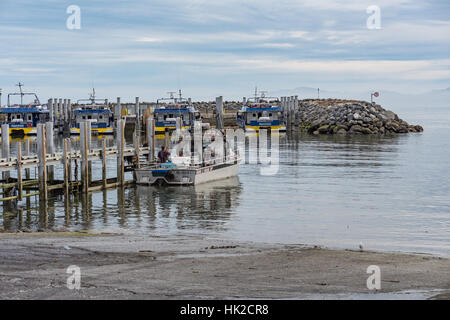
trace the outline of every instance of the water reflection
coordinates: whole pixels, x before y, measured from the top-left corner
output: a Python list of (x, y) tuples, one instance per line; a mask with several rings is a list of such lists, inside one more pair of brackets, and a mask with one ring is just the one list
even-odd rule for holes
[(54, 230), (64, 228), (71, 230), (89, 230), (98, 231), (112, 226), (131, 230), (135, 232), (145, 232), (149, 230), (168, 231), (175, 228), (180, 230), (201, 229), (220, 231), (226, 230), (226, 223), (239, 205), (240, 194), (242, 189), (239, 179), (235, 178), (194, 186), (161, 188), (149, 186), (137, 186), (126, 188), (120, 188), (87, 194), (75, 194), (67, 198), (63, 195), (51, 197), (47, 203), (36, 201), (17, 206), (5, 203), (3, 207), (2, 222), (3, 229), (9, 231), (26, 230), (24, 231)]

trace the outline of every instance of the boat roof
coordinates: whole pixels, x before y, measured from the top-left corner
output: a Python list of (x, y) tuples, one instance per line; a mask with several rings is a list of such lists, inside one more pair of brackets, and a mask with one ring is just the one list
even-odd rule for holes
[(0, 113), (49, 113), (49, 111), (48, 109), (44, 109), (38, 108), (35, 106), (33, 107), (12, 107), (2, 108), (0, 111)]
[(243, 111), (250, 111), (248, 112), (257, 111), (281, 111), (281, 108), (278, 106), (273, 105), (265, 103), (251, 103), (253, 104), (248, 104), (244, 106)]
[(108, 109), (76, 109), (75, 111), (74, 109), (74, 114), (92, 114), (94, 113), (109, 114), (113, 113)]
[(192, 108), (187, 106), (186, 107), (170, 108), (158, 108), (154, 109), (153, 113), (171, 113), (184, 112), (184, 113), (188, 112), (192, 112), (196, 111)]

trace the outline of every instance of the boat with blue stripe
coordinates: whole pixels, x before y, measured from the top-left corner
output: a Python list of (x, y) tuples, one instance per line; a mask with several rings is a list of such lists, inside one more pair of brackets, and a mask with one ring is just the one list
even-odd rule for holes
[(282, 110), (279, 104), (278, 98), (272, 97), (266, 97), (264, 92), (261, 92), (259, 97), (255, 89), (255, 98), (244, 99), (242, 109), (237, 114), (236, 118), (238, 126), (246, 131), (253, 132), (257, 132), (262, 129), (265, 129), (281, 131), (286, 131), (286, 124), (283, 118)]
[(80, 134), (80, 123), (86, 121), (90, 121), (91, 125), (91, 129), (94, 133), (101, 134), (114, 134), (113, 122), (114, 124), (114, 118), (113, 114), (108, 107), (107, 99), (97, 99), (95, 96), (95, 89), (93, 89), (89, 99), (81, 99), (77, 101), (77, 106), (73, 112), (73, 119), (71, 123), (70, 134)]
[(157, 104), (153, 112), (155, 120), (155, 132), (158, 134), (163, 134), (170, 131), (176, 130), (176, 119), (181, 117), (182, 125), (182, 129), (189, 129), (193, 127), (195, 121), (200, 120), (200, 113), (196, 111), (192, 104), (191, 99), (183, 99), (181, 91), (180, 89), (178, 98), (174, 96), (175, 92), (169, 92), (170, 96), (169, 98), (162, 98), (157, 100)]
[[(37, 135), (37, 127), (38, 123), (44, 123), (50, 121), (50, 112), (47, 108), (47, 105), (42, 105), (36, 93), (30, 92), (23, 92), (22, 88), (24, 84), (20, 83), (18, 85), (20, 92), (8, 94), (7, 103), (7, 107), (1, 108), (0, 113), (2, 119), (2, 123), (7, 123), (9, 126), (9, 134), (13, 136)], [(20, 103), (13, 104), (11, 99), (15, 96), (20, 96)], [(27, 97), (32, 97), (32, 102), (24, 103), (24, 102)]]

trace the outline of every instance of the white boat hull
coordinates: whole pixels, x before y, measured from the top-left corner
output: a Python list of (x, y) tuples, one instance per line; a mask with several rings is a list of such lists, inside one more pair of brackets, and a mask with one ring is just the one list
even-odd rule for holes
[(167, 170), (167, 173), (163, 176), (154, 174), (156, 168), (143, 168), (135, 170), (137, 184), (152, 185), (196, 185), (229, 178), (237, 176), (240, 164), (239, 161), (235, 163), (229, 163), (209, 166), (198, 168), (179, 168)]

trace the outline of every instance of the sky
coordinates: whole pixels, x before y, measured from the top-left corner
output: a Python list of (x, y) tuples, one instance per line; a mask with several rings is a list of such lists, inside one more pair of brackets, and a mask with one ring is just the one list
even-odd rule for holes
[[(240, 99), (253, 93), (255, 86), (270, 93), (302, 87), (318, 88), (331, 92), (347, 92), (394, 91), (408, 95), (450, 87), (450, 1), (374, 0), (345, 1), (341, 0), (249, 0), (245, 1), (227, 0), (144, 0), (132, 1), (98, 0), (0, 0), (0, 86), (5, 94), (16, 90), (15, 84), (23, 81), (27, 90), (37, 91), (42, 101), (52, 97), (77, 99), (86, 98), (94, 85), (98, 97), (114, 100), (118, 97), (131, 102), (137, 96), (148, 102), (167, 96), (167, 92), (182, 89), (185, 95), (196, 100), (212, 100), (221, 94), (227, 100)], [(67, 29), (67, 8), (72, 5), (80, 7), (81, 29)], [(367, 8), (374, 5), (380, 8), (380, 29), (369, 29), (366, 22), (372, 14)]]

